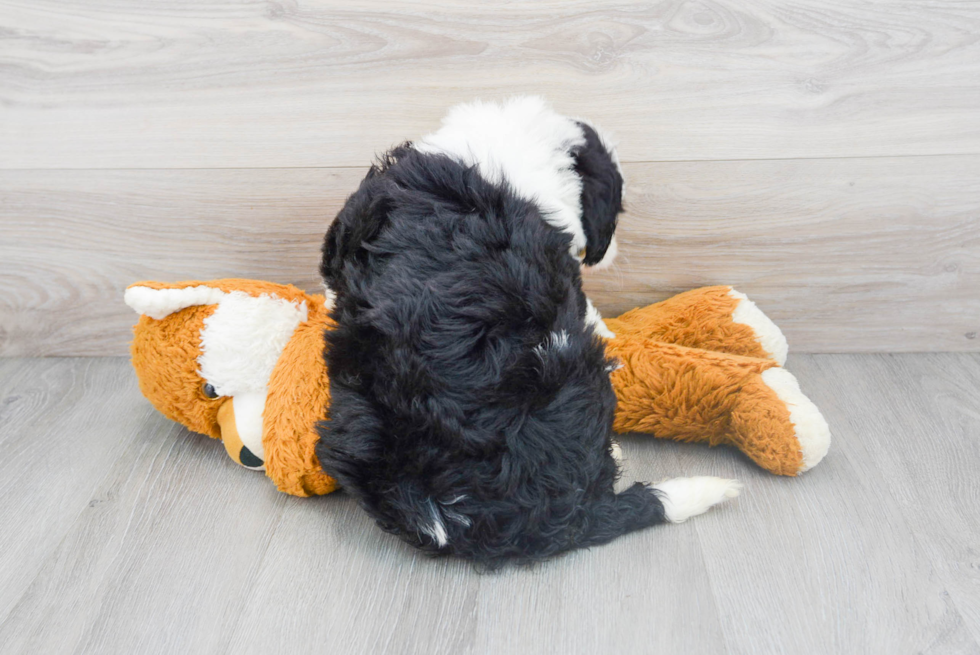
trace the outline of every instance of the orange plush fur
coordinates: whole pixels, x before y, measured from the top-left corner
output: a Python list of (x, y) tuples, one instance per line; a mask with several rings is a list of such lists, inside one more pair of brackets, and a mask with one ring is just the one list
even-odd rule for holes
[(800, 443), (787, 406), (763, 380), (761, 373), (779, 364), (761, 345), (752, 327), (731, 320), (740, 300), (732, 296), (730, 287), (717, 286), (697, 289), (646, 307), (634, 309), (617, 318), (606, 320), (607, 326), (617, 337), (607, 342), (607, 353), (624, 364), (611, 375), (618, 402), (614, 425), (616, 433), (641, 432), (680, 441), (735, 445), (765, 470), (782, 475), (796, 475), (804, 465)]
[[(618, 401), (613, 428), (618, 432), (644, 432), (660, 438), (738, 447), (761, 467), (779, 475), (795, 475), (817, 464), (829, 447), (830, 432), (816, 408), (800, 392), (794, 378), (780, 367), (786, 349), (780, 333), (748, 299), (725, 286), (697, 289), (605, 321), (616, 337), (607, 341), (607, 353), (621, 364), (610, 376)], [(265, 470), (279, 490), (297, 496), (321, 495), (336, 490), (336, 482), (321, 470), (314, 450), (317, 440), (315, 424), (328, 416), (329, 388), (323, 353), (323, 331), (331, 327), (323, 296), (306, 294), (294, 287), (250, 280), (218, 280), (209, 282), (139, 283), (127, 289), (127, 301), (139, 312), (157, 293), (166, 293), (168, 315), (156, 319), (142, 314), (134, 330), (132, 357), (143, 394), (165, 415), (194, 431), (221, 439), (220, 408), (228, 399), (206, 397), (198, 360), (202, 353), (202, 331), (216, 304), (195, 304), (194, 289), (207, 288), (282, 299), (306, 307), (306, 319), (296, 326), (271, 372), (261, 418), (261, 433)], [(129, 298), (134, 288), (142, 294), (139, 303)]]
[(315, 308), (308, 320), (300, 325), (285, 349), (273, 372), (270, 382), (270, 394), (266, 406), (263, 442), (266, 447), (266, 471), (281, 491), (300, 496), (327, 494), (336, 489), (336, 481), (322, 471), (314, 451), (318, 438), (315, 428), (317, 422), (326, 419), (330, 398), (326, 366), (323, 357), (323, 332), (332, 324), (324, 307), (322, 296), (310, 296), (310, 302)]

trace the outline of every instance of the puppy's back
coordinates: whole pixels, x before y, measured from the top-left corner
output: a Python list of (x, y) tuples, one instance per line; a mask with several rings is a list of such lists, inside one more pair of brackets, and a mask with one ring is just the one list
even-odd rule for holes
[[(569, 237), (542, 220), (535, 205), (517, 197), (504, 186), (487, 182), (473, 169), (447, 158), (400, 148), (366, 178), (332, 225), (324, 246), (324, 275), (337, 290), (336, 329), (328, 334), (327, 357), (331, 383), (332, 417), (321, 429), (320, 461), (384, 526), (421, 546), (460, 548), (476, 526), (483, 542), (514, 542), (518, 533), (535, 534), (520, 516), (539, 511), (542, 496), (572, 514), (588, 493), (611, 486), (616, 468), (608, 454), (614, 399), (601, 344), (584, 326), (585, 303), (576, 262), (568, 254)], [(544, 530), (553, 528), (543, 516), (534, 518)], [(440, 517), (443, 529), (429, 529)]]
[[(326, 356), (331, 384), (331, 417), (319, 426), (318, 458), (325, 469), (386, 529), (424, 550), (458, 555), (486, 564), (544, 558), (569, 549), (608, 542), (622, 534), (667, 520), (682, 521), (737, 493), (736, 483), (715, 478), (677, 479), (655, 486), (638, 483), (618, 495), (612, 490), (617, 473), (610, 436), (615, 399), (607, 373), (613, 368), (592, 329), (602, 323), (592, 309), (588, 327), (576, 256), (588, 265), (607, 261), (621, 204), (622, 180), (615, 157), (590, 126), (559, 117), (542, 105), (519, 102), (497, 108), (475, 107), (505, 116), (507, 108), (540, 112), (547, 125), (578, 125), (570, 138), (548, 130), (541, 153), (554, 177), (525, 177), (519, 148), (499, 154), (498, 140), (483, 138), (484, 149), (473, 149), (472, 135), (451, 119), (438, 134), (452, 138), (396, 148), (374, 167), (346, 204), (326, 236), (321, 272), (337, 298), (333, 316), (339, 327), (327, 334)], [(487, 137), (482, 121), (471, 133)]]

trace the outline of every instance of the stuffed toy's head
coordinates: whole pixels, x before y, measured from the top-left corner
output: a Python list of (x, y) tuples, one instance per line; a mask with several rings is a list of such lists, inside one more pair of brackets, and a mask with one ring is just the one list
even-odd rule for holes
[(299, 324), (308, 319), (307, 295), (294, 287), (249, 280), (227, 279), (204, 283), (195, 281), (175, 283), (143, 282), (132, 285), (125, 292), (125, 302), (141, 315), (133, 333), (132, 358), (142, 392), (161, 413), (194, 431), (221, 439), (230, 458), (245, 467), (264, 471), (263, 416), (273, 369)]

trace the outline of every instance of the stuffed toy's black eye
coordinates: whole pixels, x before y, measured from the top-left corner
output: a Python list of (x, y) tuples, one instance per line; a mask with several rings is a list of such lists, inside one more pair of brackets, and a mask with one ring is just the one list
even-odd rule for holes
[(214, 386), (209, 383), (205, 383), (202, 390), (205, 396), (211, 399), (217, 398), (218, 394), (215, 389)]

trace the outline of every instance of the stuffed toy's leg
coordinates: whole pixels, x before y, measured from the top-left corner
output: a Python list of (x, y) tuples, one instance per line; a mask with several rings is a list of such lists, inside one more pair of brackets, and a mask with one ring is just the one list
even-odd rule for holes
[(776, 474), (794, 476), (815, 466), (826, 454), (830, 441), (829, 428), (816, 406), (801, 392), (795, 378), (771, 359), (747, 357), (681, 346), (648, 339), (617, 334), (607, 345), (607, 354), (619, 360), (621, 366), (610, 375), (618, 401), (613, 428), (618, 432), (644, 432), (662, 438), (684, 441), (735, 445), (764, 469)]
[(778, 327), (744, 295), (728, 286), (714, 286), (691, 290), (655, 304), (632, 310), (616, 318), (604, 319), (607, 327), (618, 337), (641, 337), (683, 346), (752, 357), (771, 359), (781, 366), (786, 362), (787, 342)]

